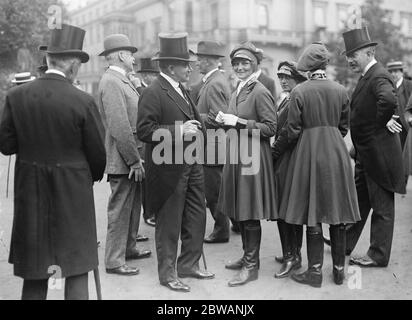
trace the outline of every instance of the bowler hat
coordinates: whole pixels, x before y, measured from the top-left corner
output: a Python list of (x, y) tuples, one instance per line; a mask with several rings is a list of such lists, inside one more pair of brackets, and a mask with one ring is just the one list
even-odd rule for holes
[(62, 24), (61, 28), (57, 28), (52, 30), (50, 42), (48, 46), (40, 46), (38, 50), (45, 50), (48, 54), (61, 55), (69, 55), (74, 56), (80, 58), (81, 62), (84, 63), (88, 62), (90, 56), (85, 52), (83, 50), (83, 43), (86, 31), (80, 28), (70, 25)]
[(156, 61), (152, 61), (152, 58), (141, 58), (140, 61), (140, 70), (136, 71), (139, 73), (159, 73), (159, 69), (158, 64)]
[(240, 44), (235, 47), (230, 54), (230, 59), (233, 60), (236, 53), (240, 50), (246, 50), (250, 52), (256, 57), (258, 64), (263, 60), (263, 50), (256, 48), (256, 46), (252, 43), (247, 41)]
[(345, 55), (349, 55), (355, 52), (360, 49), (372, 46), (376, 46), (379, 44), (371, 41), (367, 27), (363, 27), (362, 29), (354, 29), (343, 33), (343, 36), (346, 50), (341, 54)]
[(221, 43), (213, 41), (202, 41), (198, 43), (197, 48), (197, 53), (195, 54), (202, 56), (223, 57), (224, 57), (223, 52), (223, 46)]
[(28, 82), (30, 82), (36, 79), (36, 77), (32, 76), (30, 72), (25, 72), (23, 73), (19, 73), (15, 74), (14, 78), (11, 82), (14, 84), (22, 84)]
[(155, 61), (166, 60), (175, 60), (180, 61), (191, 62), (196, 61), (191, 55), (188, 49), (187, 40), (188, 33), (172, 33), (174, 34), (163, 33), (159, 34), (160, 46), (160, 50), (157, 56), (151, 59)]
[(403, 63), (402, 61), (389, 61), (386, 66), (388, 71), (399, 70), (403, 71), (404, 68)]
[(138, 50), (136, 47), (132, 46), (130, 40), (126, 35), (122, 34), (114, 34), (107, 36), (104, 40), (104, 51), (98, 55), (101, 56), (105, 56), (113, 52), (118, 51), (124, 50), (129, 51), (133, 53), (137, 52)]

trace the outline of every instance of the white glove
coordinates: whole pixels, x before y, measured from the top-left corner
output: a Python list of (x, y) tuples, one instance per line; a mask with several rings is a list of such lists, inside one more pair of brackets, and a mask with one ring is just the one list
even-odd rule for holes
[(219, 111), (218, 115), (216, 117), (215, 121), (220, 124), (223, 124), (224, 122), (223, 118), (224, 114), (222, 111)]
[(236, 116), (232, 114), (225, 114), (222, 116), (224, 125), (228, 126), (232, 126), (235, 127), (238, 121), (239, 117)]

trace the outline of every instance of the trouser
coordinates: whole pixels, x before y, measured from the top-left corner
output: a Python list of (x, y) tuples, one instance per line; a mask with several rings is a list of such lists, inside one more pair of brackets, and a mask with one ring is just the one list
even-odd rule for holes
[(109, 199), (108, 208), (108, 229), (106, 243), (105, 262), (106, 268), (111, 269), (118, 268), (126, 263), (126, 255), (136, 247), (136, 238), (139, 227), (141, 207), (141, 184), (128, 179), (128, 175), (110, 175), (108, 177), (112, 193)]
[(373, 180), (368, 175), (364, 170), (360, 162), (358, 160), (355, 167), (355, 179), (361, 220), (347, 230), (346, 239), (346, 247), (348, 252), (352, 252), (356, 246), (369, 215), (372, 208), (372, 213), (371, 226), (370, 245), (367, 255), (381, 266), (387, 266), (389, 262), (390, 258), (393, 235), (394, 227), (395, 212), (394, 193), (386, 190), (380, 186)]
[[(201, 165), (194, 165), (185, 167), (182, 175), (178, 181), (174, 192), (158, 212), (155, 213), (156, 219), (155, 233), (156, 247), (158, 262), (158, 272), (160, 283), (164, 284), (177, 279), (177, 272), (187, 274), (199, 269), (199, 262), (203, 249), (203, 241), (205, 233), (206, 221), (206, 210), (205, 201), (203, 169)], [(179, 235), (181, 240), (181, 252), (179, 258), (177, 258)]]
[(215, 221), (213, 233), (216, 238), (221, 239), (225, 239), (229, 238), (229, 220), (227, 216), (220, 210), (219, 210), (217, 205), (219, 196), (219, 192), (222, 178), (222, 166), (203, 166), (204, 171), (205, 189), (205, 193), (207, 205), (208, 206)]
[[(65, 300), (89, 300), (88, 283), (88, 274), (86, 273), (81, 275), (69, 277), (65, 278), (65, 289), (64, 294)], [(22, 300), (46, 300), (47, 296), (48, 288), (48, 279), (43, 280), (24, 280), (23, 284), (22, 295)]]
[(143, 218), (146, 220), (154, 218), (154, 214), (153, 213), (148, 211), (147, 209), (146, 202), (146, 185), (144, 181), (141, 185), (142, 193), (141, 197), (142, 197), (143, 216)]

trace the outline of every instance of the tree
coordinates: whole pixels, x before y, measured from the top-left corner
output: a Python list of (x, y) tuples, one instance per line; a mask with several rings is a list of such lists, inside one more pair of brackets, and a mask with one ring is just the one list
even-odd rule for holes
[[(402, 37), (398, 26), (391, 23), (389, 13), (382, 8), (383, 0), (366, 0), (362, 7), (362, 24), (368, 27), (369, 33), (372, 40), (379, 43), (377, 47), (376, 57), (381, 63), (385, 64), (392, 59), (402, 60), (407, 53), (407, 51), (401, 47)], [(336, 67), (337, 81), (347, 86), (350, 86), (358, 76), (354, 75), (348, 70), (346, 58), (340, 54), (344, 49), (344, 45), (342, 33), (348, 30), (347, 28), (338, 34), (333, 34), (329, 36), (328, 43), (329, 48), (333, 54), (332, 60), (332, 64)]]
[[(60, 0), (0, 0), (0, 80), (0, 106), (3, 107), (5, 92), (8, 88), (10, 83), (9, 75), (18, 72), (26, 71), (35, 72), (41, 60), (41, 55), (38, 51), (38, 46), (48, 42), (50, 34), (48, 23), (50, 16), (48, 12), (49, 6), (56, 5), (62, 7), (63, 21), (66, 13), (65, 7)], [(23, 65), (26, 70), (21, 70)]]

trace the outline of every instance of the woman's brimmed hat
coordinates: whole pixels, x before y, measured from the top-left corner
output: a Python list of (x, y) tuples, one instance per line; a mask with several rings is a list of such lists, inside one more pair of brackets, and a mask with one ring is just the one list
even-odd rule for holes
[(249, 42), (243, 42), (234, 48), (230, 54), (230, 59), (233, 60), (236, 58), (241, 58), (246, 59), (252, 62), (250, 54), (250, 52), (253, 56), (255, 60), (256, 58), (257, 64), (260, 64), (263, 59), (263, 50), (256, 48), (256, 47), (253, 43)]
[(151, 59), (154, 61), (171, 60), (187, 62), (192, 62), (196, 61), (195, 57), (188, 49), (187, 41), (188, 33), (159, 33), (160, 46), (160, 50), (158, 54)]
[(23, 73), (19, 73), (15, 74), (14, 78), (11, 82), (14, 84), (21, 84), (25, 83), (30, 82), (36, 79), (36, 77), (32, 76), (30, 72), (25, 72)]
[(330, 59), (330, 54), (328, 50), (324, 44), (320, 42), (315, 42), (306, 47), (299, 59), (297, 65), (297, 70), (305, 72), (312, 71), (319, 69), (325, 69), (329, 63)]
[(293, 61), (284, 61), (279, 63), (278, 68), (277, 75), (286, 75), (292, 78), (298, 82), (303, 82), (307, 80), (307, 78), (305, 74), (297, 69), (297, 63)]

